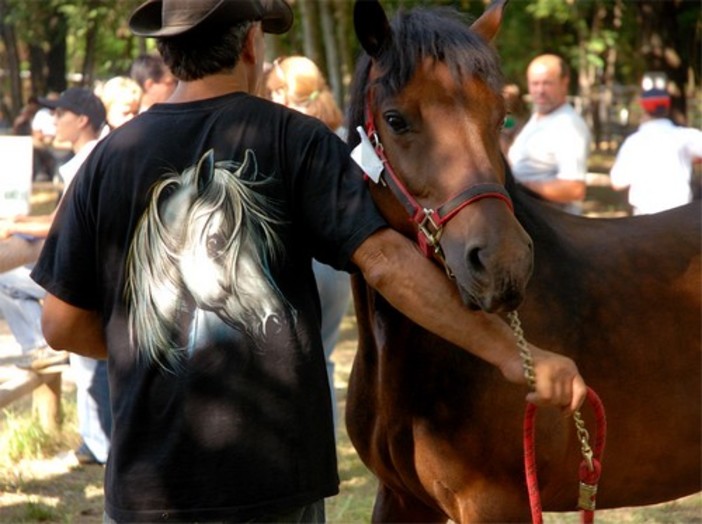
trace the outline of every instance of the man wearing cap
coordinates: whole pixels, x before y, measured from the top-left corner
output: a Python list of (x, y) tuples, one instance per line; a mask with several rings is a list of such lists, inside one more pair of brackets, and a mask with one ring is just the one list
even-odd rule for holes
[[(55, 347), (108, 358), (114, 419), (112, 446), (105, 476), (105, 522), (199, 521), (256, 522), (324, 522), (324, 498), (338, 493), (334, 426), (321, 339), (319, 302), (311, 266), (312, 256), (338, 269), (358, 270), (394, 304), (419, 323), (496, 365), (508, 380), (525, 385), (518, 349), (508, 326), (496, 316), (472, 312), (462, 304), (455, 286), (404, 237), (388, 228), (375, 208), (346, 145), (319, 120), (258, 97), (264, 60), (264, 32), (285, 33), (292, 23), (292, 10), (283, 0), (151, 0), (134, 11), (129, 23), (134, 34), (158, 38), (157, 47), (179, 83), (167, 104), (157, 104), (107, 136), (92, 152), (64, 200), (33, 276), (48, 292), (42, 321), (48, 342)], [(572, 411), (585, 397), (585, 386), (572, 360), (533, 347), (537, 363), (537, 392), (533, 400)]]
[[(17, 365), (35, 369), (67, 360), (66, 352), (54, 352), (46, 346), (40, 323), (41, 313), (45, 290), (30, 279), (30, 266), (18, 266), (0, 273), (0, 311), (7, 320), (10, 328), (23, 349), (24, 357)], [(71, 353), (70, 359), (76, 383), (78, 419), (82, 443), (75, 452), (76, 459), (81, 463), (103, 463), (107, 460), (111, 422), (106, 362)], [(54, 109), (57, 139), (71, 143), (74, 156), (58, 169), (63, 180), (65, 192), (80, 167), (97, 143), (98, 134), (105, 122), (105, 109), (100, 99), (87, 88), (68, 88), (58, 99), (39, 98), (40, 105)], [(6, 224), (0, 235), (18, 242), (40, 247), (47, 235), (55, 213), (41, 216), (17, 217), (12, 223)], [(16, 245), (3, 240), (0, 244), (0, 253), (5, 249), (15, 249)], [(34, 259), (24, 261), (23, 264), (33, 264), (38, 256), (38, 250)]]
[(590, 138), (590, 133), (583, 119), (567, 101), (568, 88), (570, 79), (569, 67), (561, 57), (551, 54), (542, 54), (533, 59), (527, 68), (527, 84), (533, 107), (532, 115), (514, 140), (508, 151), (508, 158), (514, 175), (517, 181), (554, 205), (574, 214), (580, 214), (586, 191), (587, 160)]
[(629, 189), (628, 199), (635, 215), (655, 213), (686, 204), (692, 200), (691, 174), (693, 162), (702, 158), (702, 131), (697, 129), (677, 126), (669, 119), (670, 97), (666, 90), (655, 88), (642, 91), (639, 101), (644, 113), (641, 123), (637, 131), (625, 139), (618, 152), (610, 173), (611, 185), (618, 190)]

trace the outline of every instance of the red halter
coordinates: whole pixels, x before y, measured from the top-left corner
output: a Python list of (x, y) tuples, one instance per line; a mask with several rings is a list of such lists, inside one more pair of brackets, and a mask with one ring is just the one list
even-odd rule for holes
[(443, 230), (443, 226), (463, 208), (473, 203), (486, 198), (496, 198), (502, 200), (513, 212), (513, 205), (509, 195), (503, 186), (495, 183), (482, 183), (471, 186), (435, 209), (425, 208), (419, 204), (396, 174), (386, 155), (374, 122), (373, 114), (371, 108), (371, 91), (369, 90), (365, 106), (365, 131), (384, 167), (381, 177), (381, 181), (388, 186), (396, 198), (403, 206), (409, 215), (411, 220), (418, 228), (417, 241), (421, 250), (427, 257), (436, 256), (446, 268), (444, 256), (439, 243)]

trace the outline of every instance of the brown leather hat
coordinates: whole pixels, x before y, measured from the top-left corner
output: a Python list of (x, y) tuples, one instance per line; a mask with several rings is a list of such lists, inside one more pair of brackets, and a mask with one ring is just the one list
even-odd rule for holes
[(293, 23), (293, 11), (285, 0), (149, 0), (136, 9), (132, 14), (129, 21), (130, 30), (137, 36), (152, 37), (165, 37), (178, 35), (207, 23), (213, 22), (222, 23), (234, 23), (246, 21), (261, 21), (264, 32), (278, 34), (286, 33)]

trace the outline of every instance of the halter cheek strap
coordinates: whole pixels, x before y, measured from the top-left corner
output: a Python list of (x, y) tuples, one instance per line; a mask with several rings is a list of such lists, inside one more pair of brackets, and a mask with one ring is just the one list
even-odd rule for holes
[(418, 203), (395, 172), (386, 155), (376, 128), (371, 107), (371, 93), (369, 89), (365, 105), (365, 130), (377, 155), (383, 163), (384, 169), (380, 179), (392, 192), (405, 209), (418, 230), (417, 235), (417, 241), (420, 248), (427, 258), (433, 256), (439, 259), (450, 275), (450, 271), (446, 265), (444, 254), (439, 243), (443, 230), (444, 225), (462, 209), (471, 204), (486, 198), (496, 198), (503, 201), (513, 212), (513, 205), (510, 196), (502, 185), (494, 183), (481, 183), (472, 186), (450, 199), (435, 209), (425, 208)]

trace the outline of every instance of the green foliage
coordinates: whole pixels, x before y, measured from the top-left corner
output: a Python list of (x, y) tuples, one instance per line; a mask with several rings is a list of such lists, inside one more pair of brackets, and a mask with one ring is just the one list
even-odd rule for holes
[(0, 433), (0, 447), (3, 451), (2, 456), (14, 462), (24, 458), (37, 458), (43, 456), (43, 450), (51, 444), (52, 440), (51, 435), (46, 432), (35, 418), (24, 415), (20, 415), (8, 410), (4, 410), (4, 427), (2, 433)]
[(71, 395), (71, 399), (65, 399), (62, 403), (63, 414), (62, 433), (48, 433), (28, 409), (21, 410), (7, 409), (3, 410), (0, 419), (0, 465), (17, 462), (23, 459), (34, 459), (50, 456), (63, 446), (67, 434), (75, 433), (77, 416), (75, 399)]
[(56, 508), (40, 502), (31, 501), (25, 504), (23, 513), (20, 522), (34, 523), (41, 522), (54, 522), (61, 518), (61, 513)]

